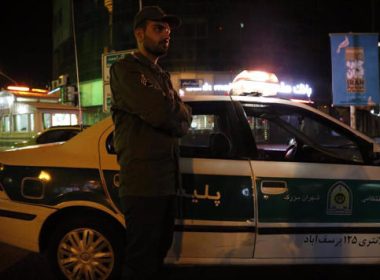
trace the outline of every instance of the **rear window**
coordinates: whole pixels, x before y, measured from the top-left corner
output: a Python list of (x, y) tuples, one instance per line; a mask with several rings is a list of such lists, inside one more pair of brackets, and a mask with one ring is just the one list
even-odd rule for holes
[(36, 142), (38, 144), (52, 143), (57, 142), (66, 141), (70, 139), (76, 135), (81, 131), (77, 130), (53, 130), (51, 131), (47, 131), (43, 133), (37, 137)]

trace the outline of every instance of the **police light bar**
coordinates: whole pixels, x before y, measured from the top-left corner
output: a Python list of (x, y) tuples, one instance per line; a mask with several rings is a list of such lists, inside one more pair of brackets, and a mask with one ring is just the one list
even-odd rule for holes
[(275, 74), (263, 71), (256, 71), (258, 70), (252, 71), (244, 70), (235, 77), (232, 83), (232, 87), (231, 92), (232, 95), (249, 95), (251, 94), (265, 96), (272, 96), (276, 95), (280, 87), (278, 78)]

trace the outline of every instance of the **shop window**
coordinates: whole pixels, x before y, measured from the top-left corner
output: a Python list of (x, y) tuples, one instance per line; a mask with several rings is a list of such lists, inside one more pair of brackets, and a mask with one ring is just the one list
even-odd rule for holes
[(43, 125), (44, 129), (50, 128), (52, 126), (73, 125), (77, 125), (78, 123), (78, 118), (77, 114), (67, 113), (43, 113)]
[(75, 114), (71, 114), (70, 116), (71, 120), (69, 121), (71, 121), (71, 125), (77, 125), (78, 123), (78, 116)]
[(55, 113), (53, 114), (52, 115), (52, 126), (72, 125), (77, 125), (78, 123), (78, 118), (76, 114), (64, 113)]
[(50, 113), (43, 113), (43, 128), (46, 129), (52, 126), (52, 117)]
[(35, 114), (29, 114), (30, 131), (34, 131), (35, 130), (34, 115)]
[(64, 113), (54, 113), (56, 114), (52, 114), (52, 126), (66, 125), (70, 125), (71, 117), (70, 119), (70, 114)]
[(8, 116), (3, 116), (2, 121), (2, 132), (10, 132), (10, 117)]
[(19, 132), (25, 132), (30, 131), (29, 120), (29, 114), (19, 114), (14, 116), (15, 121), (14, 126), (14, 131)]

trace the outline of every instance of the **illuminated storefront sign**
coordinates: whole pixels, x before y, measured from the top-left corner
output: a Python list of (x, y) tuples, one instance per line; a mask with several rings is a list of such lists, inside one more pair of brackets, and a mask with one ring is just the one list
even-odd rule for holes
[[(293, 85), (282, 81), (276, 85), (267, 83), (266, 87), (273, 87), (273, 90), (281, 94), (305, 95), (309, 98), (312, 94), (312, 88), (306, 83), (301, 83)], [(226, 93), (230, 91), (232, 87), (232, 83), (224, 84), (216, 84), (212, 85), (206, 82), (202, 85), (181, 88), (186, 92), (226, 92)]]
[(307, 95), (307, 97), (310, 97), (312, 94), (312, 89), (309, 85), (305, 83), (301, 83), (294, 85), (287, 84), (284, 82), (280, 82), (278, 93), (292, 94)]
[[(221, 85), (213, 85), (213, 86), (206, 82), (203, 85), (195, 87), (185, 87), (185, 91), (190, 92), (198, 92), (205, 91), (203, 92), (220, 91), (225, 91), (223, 90), (217, 90), (215, 89), (220, 88)], [(223, 85), (226, 87), (227, 91), (231, 89), (231, 83), (227, 85)]]
[(180, 87), (183, 88), (192, 87), (196, 87), (194, 88), (199, 87), (203, 84), (203, 80), (201, 79), (180, 79)]

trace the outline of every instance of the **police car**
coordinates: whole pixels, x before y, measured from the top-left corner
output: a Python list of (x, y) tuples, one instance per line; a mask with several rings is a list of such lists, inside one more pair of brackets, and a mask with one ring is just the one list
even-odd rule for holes
[[(183, 186), (178, 191), (178, 210), (174, 243), (166, 259), (166, 263), (183, 264), (232, 265), (348, 263), (380, 263), (380, 166), (379, 147), (373, 140), (333, 118), (307, 105), (286, 100), (266, 97), (236, 96), (198, 96), (182, 98), (192, 107), (193, 121), (189, 133), (181, 139), (181, 169)], [(70, 279), (108, 279), (120, 272), (125, 224), (117, 196), (119, 184), (118, 166), (112, 143), (113, 123), (108, 117), (64, 143), (54, 143), (14, 149), (0, 153), (0, 241), (33, 251), (47, 254), (50, 263), (57, 274)]]

